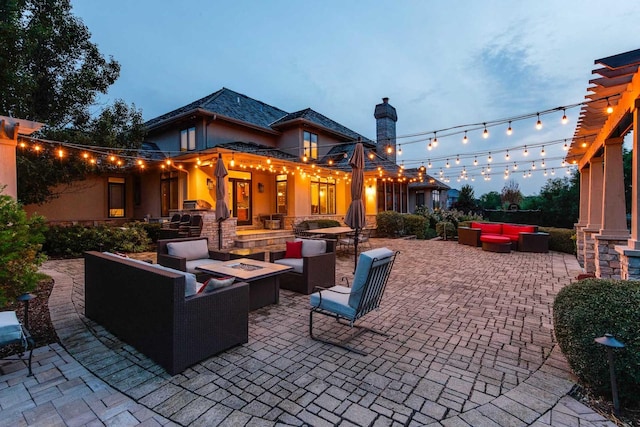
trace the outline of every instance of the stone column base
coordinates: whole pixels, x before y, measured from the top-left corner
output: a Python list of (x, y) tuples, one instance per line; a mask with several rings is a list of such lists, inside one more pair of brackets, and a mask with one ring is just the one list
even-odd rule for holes
[(640, 250), (637, 250), (623, 244), (624, 245), (618, 245), (614, 248), (619, 255), (621, 271), (621, 279), (626, 280), (640, 280)]
[(586, 228), (583, 228), (584, 237), (583, 256), (583, 267), (586, 273), (594, 273), (594, 275), (596, 271), (595, 250), (596, 242), (594, 237), (600, 230), (590, 230)]
[(573, 226), (576, 232), (576, 250), (577, 248), (576, 256), (580, 266), (584, 268), (584, 254), (585, 238), (584, 231), (585, 225), (584, 225), (578, 223)]
[(621, 279), (621, 274), (620, 259), (619, 254), (616, 250), (616, 246), (626, 244), (629, 236), (614, 236), (594, 235), (596, 244), (595, 247), (595, 274), (598, 278)]

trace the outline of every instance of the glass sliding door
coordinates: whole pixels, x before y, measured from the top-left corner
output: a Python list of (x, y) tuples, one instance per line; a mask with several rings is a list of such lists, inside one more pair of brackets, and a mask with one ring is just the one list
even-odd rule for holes
[(231, 216), (237, 218), (237, 223), (239, 226), (252, 224), (252, 181), (250, 172), (233, 171), (229, 171), (229, 185), (228, 190), (230, 201)]

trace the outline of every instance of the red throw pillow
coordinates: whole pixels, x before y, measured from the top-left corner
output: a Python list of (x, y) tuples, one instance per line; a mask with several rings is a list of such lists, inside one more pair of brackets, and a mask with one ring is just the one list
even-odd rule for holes
[(287, 241), (286, 244), (286, 249), (285, 258), (302, 258), (302, 241), (292, 242)]

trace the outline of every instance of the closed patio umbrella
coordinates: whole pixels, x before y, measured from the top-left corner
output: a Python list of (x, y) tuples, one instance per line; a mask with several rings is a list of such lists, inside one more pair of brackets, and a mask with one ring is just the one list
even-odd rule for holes
[(216, 217), (218, 224), (219, 249), (222, 249), (222, 221), (226, 220), (230, 215), (229, 209), (226, 201), (227, 191), (227, 187), (225, 183), (225, 178), (228, 174), (223, 162), (221, 153), (217, 160), (214, 174), (216, 179), (216, 199), (215, 203)]
[(345, 219), (345, 223), (350, 227), (355, 230), (354, 235), (354, 248), (355, 254), (354, 267), (354, 271), (357, 266), (358, 254), (358, 248), (359, 232), (365, 225), (366, 221), (364, 204), (363, 200), (364, 186), (364, 168), (365, 164), (363, 144), (359, 142), (355, 145), (354, 152), (348, 164), (352, 167), (351, 188), (351, 201)]

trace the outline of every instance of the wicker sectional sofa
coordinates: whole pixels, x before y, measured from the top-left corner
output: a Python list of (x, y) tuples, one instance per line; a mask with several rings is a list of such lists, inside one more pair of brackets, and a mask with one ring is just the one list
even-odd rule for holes
[(85, 315), (156, 362), (172, 375), (179, 373), (191, 365), (234, 346), (248, 342), (249, 285), (241, 282), (209, 292), (185, 296), (188, 278), (186, 273), (111, 254), (88, 251), (85, 255)]
[(481, 246), (485, 247), (498, 244), (499, 240), (510, 244), (508, 250), (516, 250), (522, 252), (548, 252), (548, 245), (549, 233), (539, 232), (538, 226), (502, 223), (488, 223), (472, 222), (469, 227), (458, 227), (458, 243), (473, 246)]

